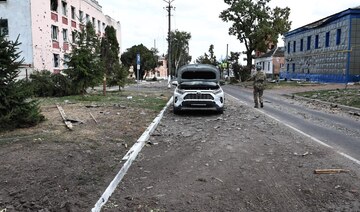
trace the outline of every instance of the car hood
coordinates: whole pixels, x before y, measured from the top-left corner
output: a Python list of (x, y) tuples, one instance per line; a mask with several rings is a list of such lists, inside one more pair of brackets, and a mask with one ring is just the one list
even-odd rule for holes
[(189, 64), (191, 65), (186, 65), (181, 67), (178, 71), (178, 75), (177, 79), (178, 83), (197, 81), (209, 82), (213, 82), (218, 83), (220, 79), (220, 72), (215, 66), (203, 64)]

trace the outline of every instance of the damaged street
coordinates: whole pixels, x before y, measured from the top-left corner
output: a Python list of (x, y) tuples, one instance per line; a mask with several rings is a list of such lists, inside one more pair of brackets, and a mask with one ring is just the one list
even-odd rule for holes
[[(265, 91), (265, 109), (254, 109), (252, 103), (244, 99), (238, 100), (226, 91), (224, 114), (202, 112), (186, 112), (179, 115), (173, 114), (172, 107), (167, 108), (159, 124), (109, 199), (100, 211), (354, 211), (360, 211), (360, 177), (359, 164), (342, 155), (337, 151), (346, 152), (337, 146), (329, 148), (271, 118), (265, 112), (271, 108), (281, 107), (269, 98), (285, 99), (289, 104), (315, 109), (343, 117), (358, 123), (358, 117), (341, 110), (329, 111), (327, 107), (303, 100), (282, 97), (274, 91)], [(127, 87), (127, 91), (135, 91), (140, 98), (123, 94), (124, 103), (107, 105), (75, 104), (61, 104), (68, 117), (75, 117), (85, 123), (73, 126), (73, 130), (67, 129), (56, 106), (42, 108), (48, 120), (35, 128), (1, 134), (0, 165), (0, 211), (90, 211), (124, 164), (123, 157), (156, 116), (156, 112), (133, 106), (138, 102), (142, 102), (151, 96), (169, 99), (172, 89), (166, 89), (166, 84), (144, 84), (139, 86)], [(312, 114), (295, 114), (314, 122), (321, 123), (325, 128), (334, 125), (336, 129), (341, 127), (330, 121), (317, 120)], [(347, 135), (359, 137), (359, 129), (338, 129)], [(238, 93), (250, 92), (248, 88), (236, 87)], [(291, 113), (293, 108), (286, 106)]]

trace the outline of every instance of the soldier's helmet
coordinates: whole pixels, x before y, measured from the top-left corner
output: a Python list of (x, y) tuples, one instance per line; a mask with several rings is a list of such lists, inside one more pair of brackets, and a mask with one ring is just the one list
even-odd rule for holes
[(257, 65), (256, 68), (257, 71), (259, 71), (263, 68), (259, 65)]

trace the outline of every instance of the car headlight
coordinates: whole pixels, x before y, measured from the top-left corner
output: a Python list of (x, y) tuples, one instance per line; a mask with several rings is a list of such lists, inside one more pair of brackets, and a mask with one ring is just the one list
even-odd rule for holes
[(222, 89), (219, 89), (215, 91), (214, 94), (219, 94), (223, 92)]
[(175, 92), (181, 95), (185, 93), (184, 91), (180, 89), (176, 89)]

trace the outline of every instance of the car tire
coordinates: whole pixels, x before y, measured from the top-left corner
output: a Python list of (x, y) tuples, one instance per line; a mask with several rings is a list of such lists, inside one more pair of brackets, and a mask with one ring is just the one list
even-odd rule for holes
[(177, 107), (173, 106), (173, 113), (177, 115), (180, 114), (181, 109)]

